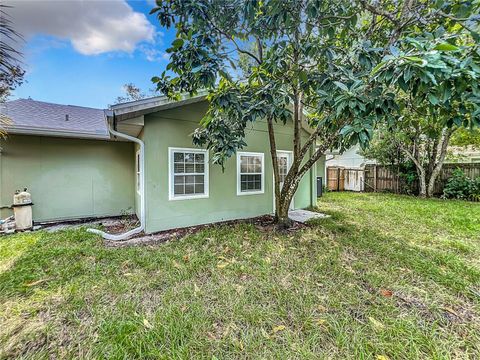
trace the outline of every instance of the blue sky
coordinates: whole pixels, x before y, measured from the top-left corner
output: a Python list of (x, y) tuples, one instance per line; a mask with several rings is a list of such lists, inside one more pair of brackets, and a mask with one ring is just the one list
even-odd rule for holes
[[(27, 71), (24, 84), (15, 91), (12, 98), (25, 98), (30, 97), (35, 100), (102, 108), (106, 107), (114, 101), (117, 96), (122, 95), (122, 85), (131, 82), (146, 91), (153, 88), (150, 78), (161, 73), (168, 63), (168, 57), (165, 52), (174, 37), (174, 31), (161, 28), (155, 17), (148, 14), (154, 1), (128, 1), (120, 0), (98, 1), (69, 0), (64, 2), (63, 6), (58, 6), (59, 2), (39, 2), (31, 3), (36, 9), (28, 10), (22, 7), (24, 2), (11, 0), (8, 4), (14, 6), (13, 19), (26, 39), (23, 49), (25, 67)], [(117, 11), (110, 11), (113, 5)], [(28, 11), (33, 12), (29, 19)]]

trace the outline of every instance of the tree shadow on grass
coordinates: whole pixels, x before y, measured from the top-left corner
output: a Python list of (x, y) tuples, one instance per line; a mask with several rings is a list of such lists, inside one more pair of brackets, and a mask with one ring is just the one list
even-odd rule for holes
[[(97, 237), (80, 229), (51, 234), (43, 233), (40, 239), (15, 260), (7, 270), (0, 274), (0, 302), (15, 296), (29, 297), (39, 288), (51, 292), (78, 277), (94, 275), (96, 271), (103, 271), (102, 276), (105, 276), (105, 271), (114, 271), (135, 249), (124, 251), (116, 251), (106, 250)], [(411, 269), (419, 276), (433, 281), (473, 300), (480, 299), (468, 290), (472, 287), (477, 287), (480, 283), (480, 271), (464, 261), (455, 253), (420, 247), (393, 236), (385, 236), (376, 231), (375, 227), (361, 226), (350, 223), (347, 216), (338, 211), (323, 211), (331, 217), (309, 221), (313, 229), (326, 231), (342, 244), (357, 249), (386, 263)], [(107, 266), (97, 266), (102, 264)]]
[(375, 226), (359, 226), (350, 222), (347, 216), (340, 211), (322, 211), (330, 216), (329, 218), (312, 220), (310, 223), (314, 228), (328, 231), (342, 244), (356, 249), (363, 253), (376, 259), (378, 263), (385, 263), (385, 267), (391, 265), (411, 269), (418, 276), (426, 280), (432, 280), (459, 295), (466, 297), (475, 302), (480, 303), (480, 298), (470, 289), (480, 286), (480, 270), (463, 261), (456, 253), (441, 251), (435, 248), (428, 248), (417, 246), (412, 243), (406, 243), (403, 239), (392, 236), (386, 236), (379, 233)]
[(75, 278), (91, 271), (88, 266), (89, 258), (98, 254), (99, 242), (95, 235), (87, 233), (82, 230), (69, 230), (55, 233), (42, 232), (39, 239), (32, 245), (26, 248), (21, 255), (14, 259), (7, 269), (0, 274), (0, 302), (16, 296), (28, 297), (32, 295), (39, 289), (54, 293), (57, 287), (61, 286)]

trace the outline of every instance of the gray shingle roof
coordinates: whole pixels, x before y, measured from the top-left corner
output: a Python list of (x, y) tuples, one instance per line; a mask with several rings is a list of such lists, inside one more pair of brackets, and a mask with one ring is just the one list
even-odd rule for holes
[(19, 99), (0, 104), (0, 113), (9, 118), (12, 124), (7, 126), (7, 132), (21, 134), (35, 134), (72, 137), (106, 139), (110, 138), (104, 110), (70, 105), (64, 105), (44, 102), (27, 99)]

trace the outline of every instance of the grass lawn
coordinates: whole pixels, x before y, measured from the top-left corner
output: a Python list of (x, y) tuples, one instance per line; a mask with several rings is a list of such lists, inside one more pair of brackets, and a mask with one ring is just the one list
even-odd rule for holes
[(409, 197), (380, 194), (329, 193), (319, 201), (318, 209), (331, 215), (329, 219), (316, 220), (312, 227), (289, 236), (261, 232), (251, 225), (221, 226), (158, 246), (115, 249), (104, 248), (101, 239), (80, 229), (52, 234), (42, 232), (28, 233), (0, 238), (0, 357), (57, 358), (270, 358), (407, 359), (480, 358), (480, 204), (457, 201), (421, 200)]

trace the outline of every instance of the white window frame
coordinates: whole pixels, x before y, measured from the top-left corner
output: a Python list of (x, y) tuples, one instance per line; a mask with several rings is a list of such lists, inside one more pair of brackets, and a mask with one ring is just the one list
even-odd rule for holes
[[(287, 150), (277, 150), (277, 156), (283, 154), (288, 154), (289, 156), (289, 165), (288, 169), (289, 171), (293, 163), (293, 151)], [(273, 212), (275, 212), (275, 205), (276, 207), (275, 200), (275, 179), (273, 171), (273, 163), (272, 166), (272, 172), (273, 202)], [(294, 202), (295, 194), (292, 198), (290, 205), (289, 210), (293, 210), (295, 209)]]
[(141, 179), (141, 175), (140, 156), (140, 150), (138, 150), (135, 155), (135, 164), (136, 184), (136, 188), (137, 194), (141, 195), (141, 186), (142, 188)]
[[(236, 160), (237, 162), (237, 196), (263, 194), (265, 190), (265, 164), (264, 153), (254, 152), (237, 152)], [(240, 156), (260, 156), (262, 164), (261, 181), (261, 190), (257, 191), (241, 191), (241, 163)], [(257, 173), (250, 173), (250, 176)]]
[[(209, 156), (208, 150), (203, 149), (191, 148), (168, 147), (169, 164), (168, 169), (169, 199), (170, 201), (209, 198)], [(205, 163), (204, 172), (204, 194), (182, 195), (174, 195), (174, 165), (174, 152), (182, 152), (199, 153), (204, 154)]]

